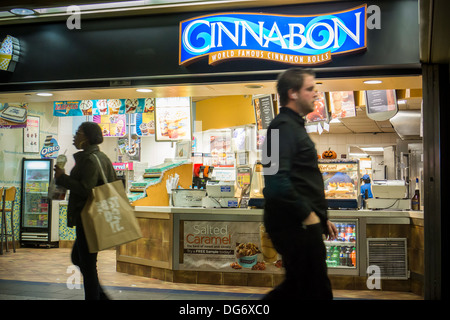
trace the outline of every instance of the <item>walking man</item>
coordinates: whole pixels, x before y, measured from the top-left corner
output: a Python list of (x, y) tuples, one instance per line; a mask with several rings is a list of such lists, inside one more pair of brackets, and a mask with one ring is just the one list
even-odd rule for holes
[[(280, 100), (280, 112), (271, 123), (268, 129), (263, 156), (265, 187), (263, 192), (265, 200), (264, 217), (265, 227), (276, 249), (282, 256), (282, 260), (286, 273), (284, 282), (266, 295), (265, 299), (333, 299), (331, 285), (327, 274), (326, 251), (322, 235), (326, 234), (330, 239), (334, 239), (337, 233), (336, 227), (327, 218), (327, 203), (325, 199), (323, 178), (318, 166), (317, 152), (314, 144), (305, 130), (305, 122), (303, 117), (314, 110), (314, 102), (317, 98), (315, 87), (315, 73), (310, 69), (293, 68), (282, 73), (278, 78), (277, 89)], [(270, 154), (274, 144), (278, 144), (278, 154)], [(273, 167), (278, 168), (274, 174)], [(272, 138), (278, 136), (278, 141)]]

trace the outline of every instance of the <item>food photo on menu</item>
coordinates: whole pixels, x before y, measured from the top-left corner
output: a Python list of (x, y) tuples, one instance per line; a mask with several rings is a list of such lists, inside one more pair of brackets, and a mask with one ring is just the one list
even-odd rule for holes
[(353, 91), (338, 91), (334, 92), (330, 92), (330, 103), (331, 115), (332, 119), (339, 118), (353, 117), (356, 116), (356, 110)]
[(306, 119), (307, 123), (317, 122), (322, 121), (328, 121), (328, 113), (326, 101), (324, 92), (317, 92), (317, 94), (318, 98), (314, 101), (314, 111), (306, 115)]

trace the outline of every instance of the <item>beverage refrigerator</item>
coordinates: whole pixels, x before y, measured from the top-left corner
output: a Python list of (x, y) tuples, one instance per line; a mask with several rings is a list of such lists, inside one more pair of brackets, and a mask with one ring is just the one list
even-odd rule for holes
[(59, 237), (59, 214), (52, 214), (52, 201), (48, 197), (48, 188), (52, 179), (53, 159), (26, 159), (24, 158), (22, 162), (22, 184), (20, 230), (20, 240), (21, 246), (30, 245), (44, 245), (49, 246), (58, 245)]
[(327, 254), (326, 262), (329, 269), (340, 269), (339, 271), (347, 270), (347, 272), (351, 270), (354, 271), (349, 273), (358, 273), (359, 265), (359, 226), (358, 219), (330, 219), (336, 226), (338, 233), (336, 239), (332, 240), (326, 240), (325, 242)]

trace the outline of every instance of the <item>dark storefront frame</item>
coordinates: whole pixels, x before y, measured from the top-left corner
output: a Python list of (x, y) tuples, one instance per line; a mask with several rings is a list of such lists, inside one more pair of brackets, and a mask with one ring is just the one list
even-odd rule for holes
[[(230, 61), (211, 67), (204, 58), (186, 67), (178, 65), (178, 23), (185, 19), (205, 14), (205, 12), (192, 13), (181, 13), (147, 17), (129, 17), (82, 21), (81, 30), (67, 30), (65, 21), (0, 27), (0, 35), (10, 34), (20, 39), (23, 49), (23, 54), (14, 73), (0, 72), (0, 92), (12, 92), (66, 89), (104, 88), (165, 85), (217, 83), (274, 80), (279, 72), (291, 66), (276, 62), (246, 61)], [(441, 147), (445, 141), (441, 133), (448, 104), (448, 66), (420, 65), (418, 35), (418, 4), (416, 0), (402, 1), (355, 1), (239, 10), (233, 11), (290, 14), (319, 14), (346, 9), (366, 3), (380, 6), (382, 14), (382, 29), (368, 31), (368, 48), (366, 52), (345, 56), (335, 57), (331, 63), (316, 68), (318, 78), (341, 78), (381, 76), (421, 75), (423, 70), (424, 130), (424, 166), (425, 192), (424, 196), (425, 214), (425, 299), (441, 299), (441, 253), (443, 248), (442, 227), (448, 225), (441, 213), (441, 177), (444, 169), (441, 165)]]

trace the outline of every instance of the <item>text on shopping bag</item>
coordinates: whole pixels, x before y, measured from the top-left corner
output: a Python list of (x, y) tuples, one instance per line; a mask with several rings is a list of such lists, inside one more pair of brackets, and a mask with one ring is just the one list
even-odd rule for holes
[(123, 230), (124, 228), (120, 223), (122, 217), (120, 211), (119, 198), (116, 196), (114, 196), (109, 198), (95, 202), (99, 214), (104, 216), (105, 219), (109, 224), (113, 233), (115, 233)]

